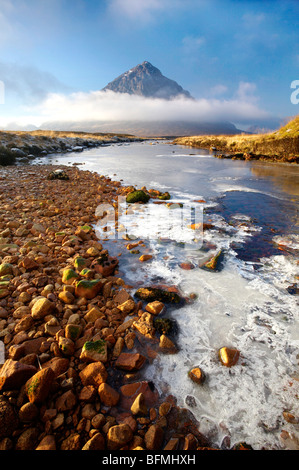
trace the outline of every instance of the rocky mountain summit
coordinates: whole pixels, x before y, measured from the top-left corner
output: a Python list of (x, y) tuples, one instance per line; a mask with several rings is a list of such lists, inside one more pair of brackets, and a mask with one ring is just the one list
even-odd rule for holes
[(119, 76), (102, 89), (104, 90), (102, 91), (111, 90), (117, 93), (125, 93), (138, 95), (146, 97), (153, 97), (165, 99), (170, 99), (182, 95), (189, 98), (192, 98), (189, 92), (185, 90), (175, 81), (164, 76), (159, 69), (155, 67), (148, 61), (145, 61), (141, 64), (140, 64)]

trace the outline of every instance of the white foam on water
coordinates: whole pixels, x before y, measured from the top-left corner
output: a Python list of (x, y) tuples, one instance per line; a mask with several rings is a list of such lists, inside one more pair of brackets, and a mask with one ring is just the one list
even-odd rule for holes
[[(235, 191), (246, 192), (261, 194), (268, 196), (275, 199), (284, 200), (288, 200), (287, 197), (282, 197), (284, 196), (257, 189), (241, 185), (234, 185), (232, 186), (228, 184), (224, 183), (217, 183), (217, 179), (216, 177), (213, 181), (216, 183), (214, 187), (215, 190), (222, 194), (229, 192)], [(219, 180), (223, 181), (223, 178), (219, 178)]]
[[(298, 370), (299, 328), (298, 296), (288, 294), (287, 287), (294, 282), (294, 276), (298, 274), (298, 268), (293, 257), (283, 250), (281, 255), (263, 259), (258, 263), (240, 261), (231, 246), (232, 242), (242, 244), (261, 228), (240, 212), (232, 217), (233, 225), (226, 223), (219, 213), (209, 214), (209, 218), (217, 230), (204, 231), (204, 241), (216, 246), (206, 253), (194, 240), (196, 232), (184, 229), (186, 220), (178, 220), (168, 232), (165, 225), (157, 226), (171, 211), (164, 206), (150, 204), (139, 206), (129, 218), (130, 226), (128, 233), (147, 241), (148, 248), (153, 257), (149, 262), (130, 268), (129, 263), (125, 267), (127, 278), (135, 285), (149, 285), (151, 280), (161, 280), (170, 285), (177, 285), (185, 295), (197, 293), (197, 300), (178, 309), (170, 309), (165, 313), (177, 321), (179, 333), (176, 339), (179, 349), (177, 354), (158, 356), (145, 370), (145, 378), (152, 380), (161, 392), (176, 395), (179, 405), (190, 409), (199, 422), (199, 429), (210, 438), (212, 444), (221, 446), (223, 439), (230, 440), (230, 445), (244, 440), (255, 448), (281, 448), (280, 434), (282, 429), (294, 432), (293, 425), (284, 421), (282, 414), (286, 409), (298, 417), (299, 381), (294, 380), (294, 375)], [(197, 266), (199, 262), (222, 248), (225, 252), (224, 269), (220, 272), (208, 272), (197, 267), (189, 272), (180, 268), (179, 264), (184, 261), (191, 261)], [(217, 195), (230, 191), (243, 191), (267, 194), (263, 191), (239, 184), (237, 178), (221, 176), (208, 180)], [(146, 186), (170, 191), (173, 198), (169, 202), (181, 202), (187, 205), (202, 196), (178, 190), (153, 181)], [(221, 346), (232, 346), (240, 350), (241, 356), (237, 364), (230, 368), (223, 367), (218, 358), (217, 351)], [(207, 376), (206, 382), (200, 386), (188, 379), (188, 371), (195, 366), (201, 367)], [(282, 238), (273, 236), (273, 243), (284, 245), (291, 250), (298, 249), (298, 238), (291, 236)], [(146, 217), (151, 205), (156, 208), (151, 220)], [(211, 207), (217, 203), (208, 201), (203, 207)], [(140, 225), (136, 219), (136, 214), (140, 215)], [(173, 241), (164, 242), (162, 238), (169, 238)], [(268, 194), (273, 198), (277, 194)]]
[[(226, 233), (206, 231), (204, 238), (225, 250), (225, 268), (220, 272), (208, 272), (198, 268), (188, 271), (178, 268), (179, 261), (188, 259), (196, 264), (204, 254), (191, 245), (190, 250), (172, 245), (158, 246), (152, 241), (151, 246), (155, 250), (155, 261), (142, 268), (147, 280), (152, 276), (162, 276), (165, 281), (177, 285), (184, 294), (196, 293), (197, 299), (193, 304), (172, 310), (170, 314), (177, 322), (179, 329), (177, 340), (179, 350), (178, 354), (158, 356), (146, 370), (146, 378), (153, 381), (160, 391), (177, 396), (179, 405), (190, 409), (200, 424), (199, 429), (210, 438), (214, 445), (221, 446), (223, 439), (229, 437), (231, 445), (244, 440), (257, 449), (265, 448), (278, 449), (282, 446), (280, 438), (281, 430), (293, 426), (284, 421), (282, 412), (288, 410), (298, 417), (299, 409), (297, 397), (299, 390), (299, 382), (292, 379), (298, 365), (299, 332), (298, 328), (299, 314), (296, 296), (291, 295), (286, 291), (298, 269), (294, 259), (283, 255), (263, 259), (258, 263), (245, 262), (236, 258), (234, 250), (230, 248), (231, 240), (241, 242), (252, 235), (241, 226), (228, 226), (220, 216), (215, 213), (213, 222), (218, 223), (218, 227), (226, 228)], [(241, 357), (237, 365), (227, 369), (220, 362), (216, 353), (221, 346), (231, 346), (240, 350)], [(207, 376), (206, 383), (200, 386), (188, 379), (188, 371), (195, 366), (201, 367)], [(250, 222), (249, 218), (238, 213), (234, 219)], [(252, 231), (261, 229), (250, 225)]]
[[(166, 390), (179, 398), (179, 405), (189, 407), (200, 423), (204, 423), (204, 431), (212, 437), (215, 444), (220, 446), (224, 436), (229, 436), (232, 444), (245, 440), (255, 448), (280, 448), (279, 435), (283, 421), (282, 412), (288, 409), (298, 414), (298, 401), (295, 397), (299, 390), (299, 382), (290, 389), (291, 375), (299, 364), (295, 354), (298, 352), (299, 338), (292, 335), (292, 331), (298, 324), (298, 311), (295, 319), (295, 299), (285, 293), (282, 294), (261, 277), (249, 281), (242, 276), (242, 262), (228, 263), (221, 273), (209, 273), (202, 270), (185, 272), (179, 287), (186, 292), (196, 292), (198, 299), (193, 305), (188, 305), (172, 312), (172, 317), (176, 319), (179, 325), (178, 345), (180, 349), (176, 355), (164, 355), (156, 359), (152, 365), (148, 367), (146, 374), (162, 391)], [(217, 357), (217, 350), (223, 346), (233, 346), (240, 350), (241, 356), (238, 364), (229, 369), (221, 365)], [(204, 386), (195, 385), (187, 376), (188, 371), (195, 366), (201, 367), (208, 377)], [(187, 399), (192, 396), (192, 407)]]
[(213, 158), (215, 157), (211, 154), (182, 154), (173, 153), (169, 154), (160, 154), (154, 155), (159, 158), (164, 158), (183, 157), (187, 157), (188, 159), (195, 158), (200, 158), (204, 157), (209, 158)]

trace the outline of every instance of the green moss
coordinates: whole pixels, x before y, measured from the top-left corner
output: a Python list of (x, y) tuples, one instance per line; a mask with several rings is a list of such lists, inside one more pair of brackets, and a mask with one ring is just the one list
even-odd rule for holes
[(35, 393), (38, 387), (40, 382), (38, 377), (34, 378), (32, 378), (29, 383), (29, 386), (27, 388), (27, 393), (28, 397), (29, 397)]
[(87, 268), (84, 268), (80, 273), (81, 276), (86, 277), (92, 277), (93, 275), (93, 271)]
[(82, 230), (86, 232), (88, 232), (92, 231), (92, 227), (88, 225), (86, 225), (78, 227)]
[(150, 196), (143, 191), (141, 190), (137, 190), (128, 194), (126, 198), (126, 202), (129, 203), (134, 203), (141, 202), (146, 203), (149, 201), (150, 197)]
[(66, 269), (63, 271), (62, 282), (66, 282), (79, 277), (78, 276), (78, 275), (74, 270), (70, 269)]
[(87, 265), (87, 261), (86, 259), (81, 257), (77, 257), (74, 261), (74, 267), (77, 269), (81, 269), (81, 268), (86, 266)]
[(88, 341), (83, 345), (83, 349), (87, 351), (94, 352), (101, 354), (105, 352), (105, 344), (106, 344), (104, 340), (98, 340), (96, 341)]
[(135, 296), (140, 299), (142, 300), (151, 301), (157, 300), (163, 302), (176, 303), (180, 303), (182, 299), (181, 298), (177, 293), (167, 291), (157, 288), (145, 287), (147, 288), (140, 288), (136, 291)]
[(217, 254), (205, 263), (201, 268), (204, 269), (212, 271), (218, 271), (222, 268), (221, 263), (223, 259), (223, 253), (221, 249)]
[(170, 333), (173, 327), (173, 324), (171, 320), (167, 318), (156, 318), (158, 319), (154, 319), (154, 326), (157, 331), (161, 334), (166, 334)]
[(81, 280), (76, 283), (77, 288), (78, 287), (82, 287), (86, 289), (91, 289), (95, 287), (95, 286), (101, 282), (99, 279), (94, 279), (96, 280)]
[(13, 273), (13, 265), (12, 265), (9, 263), (4, 263), (0, 264), (0, 276), (9, 275)]
[(79, 336), (81, 331), (81, 327), (78, 325), (69, 325), (68, 330), (68, 334), (70, 335), (70, 339), (73, 341), (77, 340)]
[(163, 200), (169, 200), (170, 198), (170, 196), (169, 192), (166, 192), (158, 196), (158, 199)]

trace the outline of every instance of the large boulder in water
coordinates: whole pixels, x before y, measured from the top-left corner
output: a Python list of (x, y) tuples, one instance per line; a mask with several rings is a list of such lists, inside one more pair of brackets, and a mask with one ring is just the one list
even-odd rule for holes
[(140, 288), (135, 292), (135, 296), (141, 300), (144, 300), (149, 302), (156, 301), (171, 303), (180, 303), (182, 299), (181, 298), (176, 292), (172, 292), (161, 289), (159, 288), (148, 287), (144, 288)]
[(139, 202), (146, 203), (149, 201), (150, 197), (148, 194), (141, 190), (136, 190), (129, 193), (126, 198), (126, 202), (129, 203), (137, 203)]

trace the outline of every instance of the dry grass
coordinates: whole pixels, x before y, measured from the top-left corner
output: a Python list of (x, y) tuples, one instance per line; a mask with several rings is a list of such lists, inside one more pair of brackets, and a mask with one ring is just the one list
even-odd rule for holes
[(39, 130), (34, 131), (0, 131), (0, 138), (3, 136), (9, 137), (10, 135), (11, 138), (31, 136), (38, 137), (61, 138), (76, 138), (85, 139), (106, 140), (110, 140), (113, 136), (133, 138), (134, 136), (127, 134), (105, 133), (95, 133), (68, 131)]
[(272, 133), (265, 134), (243, 135), (244, 134), (231, 136), (225, 135), (196, 136), (176, 138), (173, 143), (189, 146), (208, 149), (215, 148), (220, 151), (230, 154), (239, 153), (245, 154), (246, 159), (255, 158), (279, 161), (283, 161), (299, 163), (299, 115), (285, 126), (278, 130)]

